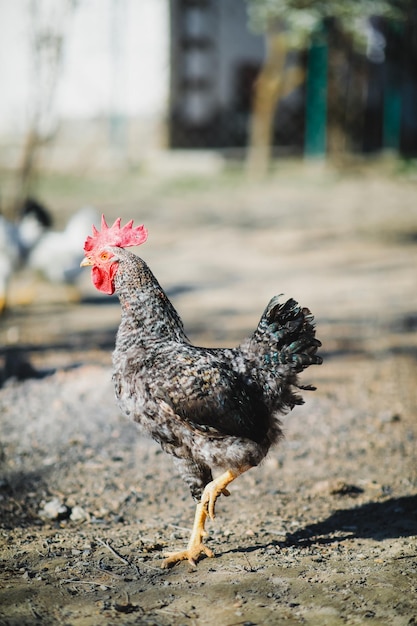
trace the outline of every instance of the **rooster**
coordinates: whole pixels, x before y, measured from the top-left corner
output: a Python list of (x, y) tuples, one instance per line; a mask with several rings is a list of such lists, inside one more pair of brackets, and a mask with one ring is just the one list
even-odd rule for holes
[[(202, 555), (212, 557), (214, 552), (203, 542), (207, 517), (214, 519), (216, 499), (221, 495), (229, 496), (228, 485), (240, 475), (261, 462), (273, 445), (284, 436), (279, 416), (304, 402), (296, 390), (315, 388), (299, 384), (298, 374), (311, 364), (319, 364), (323, 361), (316, 351), (321, 344), (316, 338), (313, 317), (307, 308), (301, 308), (292, 298), (282, 303), (277, 296), (269, 302), (254, 333), (239, 346), (231, 349), (197, 347), (191, 344), (185, 333), (181, 319), (146, 263), (125, 248), (142, 244), (148, 237), (144, 226), (133, 227), (133, 219), (122, 227), (120, 217), (109, 228), (103, 215), (100, 232), (93, 225), (93, 235), (87, 237), (84, 247), (85, 257), (81, 266), (92, 266), (92, 281), (96, 288), (109, 295), (116, 293), (121, 303), (121, 319), (113, 355), (113, 377), (116, 397), (122, 413), (139, 424), (143, 431), (159, 443), (163, 450), (173, 456), (180, 473), (197, 503), (193, 527), (188, 545), (184, 550), (167, 554), (162, 566), (167, 567), (186, 559), (193, 567)], [(219, 475), (213, 479), (213, 470), (219, 470)]]

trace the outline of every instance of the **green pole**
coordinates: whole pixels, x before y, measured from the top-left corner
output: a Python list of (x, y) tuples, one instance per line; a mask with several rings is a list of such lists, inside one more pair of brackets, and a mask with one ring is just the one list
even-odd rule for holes
[(327, 85), (328, 63), (328, 47), (325, 28), (323, 26), (321, 30), (313, 35), (308, 55), (307, 68), (306, 93), (305, 143), (304, 149), (306, 157), (325, 157), (326, 153), (327, 135)]
[(397, 42), (396, 61), (388, 58), (385, 62), (385, 78), (383, 108), (383, 148), (394, 150), (398, 152), (400, 148), (401, 122), (402, 104), (402, 69), (404, 62), (404, 44), (399, 43), (404, 40), (404, 24), (397, 22), (389, 22), (389, 29), (395, 37), (395, 41)]
[(397, 84), (393, 83), (388, 83), (385, 88), (384, 99), (383, 132), (383, 147), (397, 151), (399, 150), (400, 142), (401, 116), (401, 92)]

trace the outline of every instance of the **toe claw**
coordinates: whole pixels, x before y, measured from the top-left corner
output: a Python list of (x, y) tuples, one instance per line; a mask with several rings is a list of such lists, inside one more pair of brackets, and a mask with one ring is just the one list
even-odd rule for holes
[(213, 551), (202, 543), (200, 543), (191, 548), (178, 552), (172, 552), (164, 553), (165, 558), (161, 565), (162, 569), (167, 569), (171, 567), (180, 561), (187, 560), (192, 567), (196, 569), (197, 562), (202, 554), (204, 554), (211, 559), (214, 555)]

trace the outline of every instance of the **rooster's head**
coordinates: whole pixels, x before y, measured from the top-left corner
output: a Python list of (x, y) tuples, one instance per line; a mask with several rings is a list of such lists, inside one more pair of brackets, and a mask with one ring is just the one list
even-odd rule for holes
[(124, 226), (120, 228), (121, 218), (117, 218), (111, 228), (107, 224), (103, 214), (101, 222), (101, 231), (98, 231), (93, 224), (92, 236), (88, 236), (84, 245), (85, 257), (81, 263), (81, 266), (92, 266), (92, 280), (96, 288), (105, 293), (110, 295), (114, 293), (114, 277), (117, 270), (117, 259), (110, 248), (115, 247), (123, 248), (131, 246), (136, 246), (145, 242), (147, 238), (147, 229), (142, 225), (133, 228), (133, 220), (131, 220)]

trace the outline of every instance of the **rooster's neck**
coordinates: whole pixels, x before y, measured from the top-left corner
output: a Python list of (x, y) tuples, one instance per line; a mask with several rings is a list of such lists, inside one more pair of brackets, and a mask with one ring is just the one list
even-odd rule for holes
[(125, 251), (126, 256), (119, 261), (119, 267), (115, 277), (115, 283), (116, 293), (119, 298), (122, 310), (122, 317), (118, 335), (130, 336), (131, 343), (139, 342), (143, 344), (169, 340), (180, 341), (188, 341), (184, 333), (182, 321), (154, 275), (143, 260), (129, 252)]

